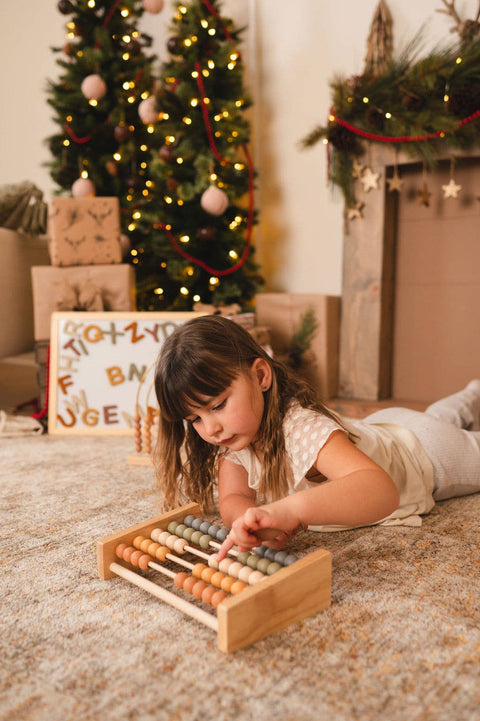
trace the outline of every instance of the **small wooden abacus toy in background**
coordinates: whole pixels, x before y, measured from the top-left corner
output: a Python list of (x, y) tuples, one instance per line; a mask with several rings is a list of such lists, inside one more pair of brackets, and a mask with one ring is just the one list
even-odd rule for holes
[[(262, 546), (253, 553), (240, 552), (234, 548), (219, 564), (215, 554), (206, 551), (217, 551), (227, 534), (226, 530), (201, 519), (198, 504), (189, 504), (102, 539), (97, 542), (98, 573), (101, 578), (108, 579), (119, 576), (147, 591), (215, 631), (219, 650), (228, 653), (250, 645), (260, 639), (328, 607), (331, 602), (331, 554), (324, 549), (317, 550), (300, 559), (287, 553)], [(145, 575), (152, 571), (174, 583), (171, 591)], [(184, 594), (190, 594), (196, 602), (187, 601)]]
[[(158, 430), (158, 406), (154, 397), (154, 382), (152, 379), (155, 364), (152, 364), (145, 372), (140, 380), (136, 396), (134, 418), (134, 429), (135, 453), (130, 454), (127, 459), (128, 465), (143, 466), (152, 465), (152, 459), (151, 454), (155, 443)], [(156, 405), (151, 405), (153, 400)]]

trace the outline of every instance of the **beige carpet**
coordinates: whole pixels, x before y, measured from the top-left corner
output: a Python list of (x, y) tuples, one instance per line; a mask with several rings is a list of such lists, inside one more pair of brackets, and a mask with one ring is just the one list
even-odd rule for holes
[(322, 545), (333, 552), (333, 601), (331, 609), (227, 657), (217, 650), (215, 633), (120, 579), (105, 582), (96, 577), (95, 540), (158, 514), (151, 469), (127, 467), (126, 457), (132, 450), (131, 439), (36, 436), (31, 438), (1, 439), (1, 479), (2, 575), (0, 719), (12, 721), (115, 721), (119, 720), (198, 721), (205, 719), (287, 721), (307, 720), (470, 721), (480, 720), (480, 495), (439, 504), (420, 528), (363, 529), (332, 535), (305, 534), (296, 541), (299, 553)]

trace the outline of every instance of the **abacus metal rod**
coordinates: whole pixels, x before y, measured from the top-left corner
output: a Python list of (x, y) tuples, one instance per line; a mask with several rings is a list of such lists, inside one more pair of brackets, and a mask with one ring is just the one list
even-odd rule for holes
[(114, 573), (174, 607), (187, 615), (212, 629), (217, 632), (218, 630), (218, 621), (216, 616), (213, 616), (149, 580), (113, 561), (110, 565), (110, 570)]

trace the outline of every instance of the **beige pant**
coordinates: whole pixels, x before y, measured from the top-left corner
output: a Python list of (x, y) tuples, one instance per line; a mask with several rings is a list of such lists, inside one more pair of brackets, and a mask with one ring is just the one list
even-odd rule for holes
[(448, 498), (470, 494), (480, 491), (480, 380), (473, 380), (462, 391), (442, 399), (429, 406), (423, 413), (403, 408), (392, 408), (384, 409), (368, 416), (365, 420), (373, 423), (386, 422), (395, 423), (411, 430), (422, 444), (433, 465), (434, 471), (434, 500), (444, 500)]

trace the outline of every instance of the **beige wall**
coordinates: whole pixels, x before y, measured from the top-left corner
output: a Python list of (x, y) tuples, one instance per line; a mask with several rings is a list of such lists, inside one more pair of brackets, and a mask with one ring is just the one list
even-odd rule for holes
[[(299, 151), (299, 140), (317, 124), (325, 122), (330, 102), (329, 82), (338, 74), (358, 74), (362, 71), (367, 37), (377, 0), (295, 0), (225, 0), (223, 10), (239, 24), (248, 24), (244, 53), (248, 69), (247, 78), (254, 94), (255, 162), (261, 177), (256, 201), (262, 215), (256, 243), (267, 281), (267, 291), (341, 293), (342, 233), (342, 202), (327, 186), (324, 148), (319, 146), (309, 151)], [(55, 130), (45, 93), (47, 78), (56, 78), (58, 73), (51, 47), (63, 45), (64, 17), (57, 10), (55, 0), (16, 0), (1, 4), (2, 42), (0, 46), (2, 110), (0, 116), (1, 184), (29, 179), (41, 187), (48, 198), (54, 187), (42, 163), (50, 159), (43, 140)], [(395, 47), (403, 46), (424, 22), (426, 45), (443, 38), (450, 41), (450, 24), (446, 17), (435, 12), (441, 5), (440, 0), (390, 0), (389, 5), (394, 17)], [(159, 15), (145, 15), (141, 25), (155, 38), (155, 49), (160, 58), (166, 56), (165, 43), (173, 2), (166, 0), (166, 9)], [(471, 17), (477, 5), (473, 0), (463, 0), (461, 10)]]

